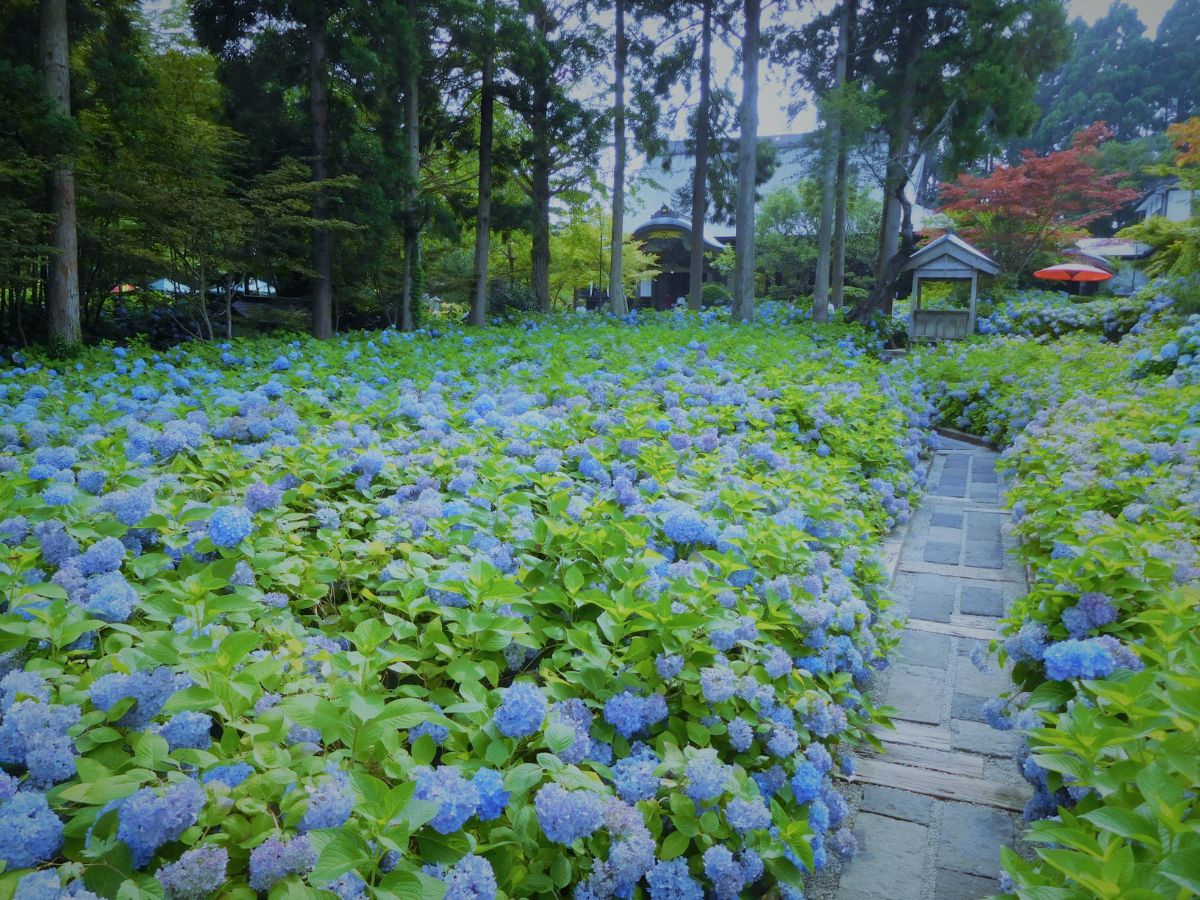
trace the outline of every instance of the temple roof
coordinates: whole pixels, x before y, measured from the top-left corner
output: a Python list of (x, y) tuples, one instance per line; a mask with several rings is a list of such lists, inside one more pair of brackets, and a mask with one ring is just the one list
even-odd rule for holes
[[(664, 205), (646, 222), (634, 229), (633, 236), (641, 241), (655, 237), (668, 235), (681, 237), (690, 245), (692, 233), (690, 219), (682, 217)], [(702, 237), (706, 246), (713, 250), (722, 250), (725, 245), (713, 234), (711, 225), (706, 223)]]

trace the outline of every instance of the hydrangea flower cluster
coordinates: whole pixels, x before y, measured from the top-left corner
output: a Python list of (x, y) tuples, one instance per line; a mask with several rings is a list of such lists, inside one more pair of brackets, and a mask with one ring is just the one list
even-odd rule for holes
[(547, 714), (547, 701), (541, 689), (529, 682), (516, 682), (504, 691), (502, 701), (494, 716), (494, 721), (499, 731), (508, 737), (521, 738), (537, 733), (541, 728)]

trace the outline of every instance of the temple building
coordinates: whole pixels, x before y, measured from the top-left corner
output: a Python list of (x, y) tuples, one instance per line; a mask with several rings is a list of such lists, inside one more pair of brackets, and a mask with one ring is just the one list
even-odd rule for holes
[[(690, 291), (690, 256), (692, 244), (692, 231), (690, 219), (679, 215), (664, 204), (652, 217), (633, 231), (633, 236), (644, 243), (646, 251), (657, 257), (661, 273), (652, 280), (643, 281), (639, 287), (637, 305), (662, 310), (671, 308), (680, 297), (686, 299)], [(726, 245), (707, 228), (701, 236), (707, 251), (718, 254)], [(723, 277), (713, 268), (708, 254), (706, 254), (703, 278), (704, 282), (723, 282)]]

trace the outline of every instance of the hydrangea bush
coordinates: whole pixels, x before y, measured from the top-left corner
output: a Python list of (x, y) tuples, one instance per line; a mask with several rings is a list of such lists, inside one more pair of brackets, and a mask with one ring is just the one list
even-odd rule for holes
[(1006, 864), (1020, 889), (1081, 887), (1099, 896), (1175, 896), (1200, 891), (1197, 791), (1200, 786), (1200, 741), (1195, 678), (1200, 662), (1200, 386), (1144, 385), (1107, 397), (1083, 395), (1036, 419), (1005, 454), (1005, 466), (1012, 474), (1013, 519), (1022, 554), (1035, 576), (1029, 592), (1010, 609), (1002, 653), (1014, 662), (1015, 696), (988, 711), (996, 727), (1026, 727), (1029, 739), (1018, 761), (1035, 792), (1025, 814), (1036, 822), (1029, 835), (1044, 845), (1037, 866), (1008, 853)]
[(969, 347), (926, 352), (913, 365), (935, 397), (942, 420), (992, 437), (1007, 446), (1000, 465), (1008, 473), (1012, 524), (1031, 578), (1030, 591), (1009, 609), (998, 650), (1013, 663), (1014, 692), (984, 708), (993, 727), (1023, 732), (1016, 762), (1035, 790), (1025, 814), (1033, 823), (1025, 836), (1039, 846), (1035, 861), (1004, 851), (1009, 890), (1020, 897), (1183, 897), (1200, 893), (1200, 809), (1200, 740), (1196, 674), (1200, 665), (1200, 389), (1173, 367), (1138, 371), (1138, 355), (1169, 342), (1179, 322), (1164, 316), (1137, 329), (1116, 345), (1078, 334), (1052, 342), (1001, 336)]
[(185, 898), (330, 893), (342, 898), (431, 896), (728, 897), (771, 890), (797, 898), (804, 874), (854, 850), (844, 801), (831, 778), (878, 714), (861, 690), (891, 648), (875, 539), (909, 515), (929, 415), (917, 391), (861, 351), (869, 340), (769, 323), (749, 328), (676, 314), (617, 323), (570, 317), (467, 334), (360, 334), (325, 343), (269, 339), (151, 351), (94, 350), (68, 370), (24, 358), (0, 373), (0, 803), (0, 894)]
[(1066, 294), (1047, 291), (1027, 291), (1006, 295), (997, 303), (987, 305), (977, 320), (977, 331), (984, 335), (1008, 335), (1041, 338), (1053, 338), (1079, 332), (1089, 333), (1114, 342), (1145, 324), (1156, 315), (1171, 308), (1174, 301), (1165, 282), (1156, 282), (1132, 297), (1106, 298), (1077, 302)]

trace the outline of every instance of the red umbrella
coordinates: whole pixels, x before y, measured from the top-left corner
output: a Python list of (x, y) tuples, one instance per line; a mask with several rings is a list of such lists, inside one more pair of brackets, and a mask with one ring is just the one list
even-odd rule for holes
[(1094, 266), (1077, 263), (1064, 263), (1045, 268), (1034, 272), (1034, 277), (1049, 280), (1076, 282), (1097, 282), (1107, 280), (1113, 277), (1112, 274)]
[(115, 285), (109, 292), (111, 294), (120, 294), (137, 292), (139, 289), (136, 285), (127, 282)]

